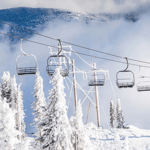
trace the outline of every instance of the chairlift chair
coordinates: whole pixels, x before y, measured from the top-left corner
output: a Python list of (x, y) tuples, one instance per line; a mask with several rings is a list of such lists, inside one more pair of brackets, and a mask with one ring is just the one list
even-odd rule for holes
[[(23, 54), (18, 56), (16, 60), (16, 66), (17, 74), (20, 75), (27, 75), (36, 74), (36, 73), (38, 70), (37, 60), (35, 56), (33, 54), (29, 54), (25, 53), (22, 49), (22, 38), (21, 41), (20, 47), (21, 51)], [(26, 60), (28, 60), (30, 56), (34, 62), (34, 65), (32, 66), (26, 66), (25, 62), (20, 63), (25, 65), (20, 65), (18, 61), (20, 59), (26, 58)]]
[(49, 76), (52, 77), (54, 73), (56, 68), (59, 67), (60, 69), (60, 73), (63, 77), (67, 77), (69, 74), (69, 62), (68, 58), (64, 55), (60, 55), (61, 51), (62, 51), (62, 47), (60, 39), (58, 39), (59, 43), (59, 51), (57, 55), (52, 55), (48, 57), (47, 61), (47, 65), (46, 70)]
[[(128, 61), (128, 60), (129, 59), (125, 58), (127, 62), (127, 66), (126, 69), (121, 71), (117, 72), (116, 77), (116, 83), (119, 89), (120, 88), (132, 88), (135, 84), (135, 80), (134, 73), (132, 71), (128, 70), (127, 70), (129, 66)], [(132, 78), (119, 78), (119, 74), (121, 74), (122, 73), (131, 74)]]
[[(64, 77), (68, 76), (69, 74), (69, 62), (67, 57), (63, 55), (51, 55), (47, 60), (47, 65), (46, 69), (48, 74), (50, 77), (53, 76), (54, 73), (56, 68), (59, 67), (60, 69), (60, 74)], [(65, 61), (65, 66), (61, 60), (60, 59), (61, 63), (59, 65), (59, 58), (63, 59), (64, 57)]]
[(96, 75), (94, 72), (95, 75), (90, 76), (93, 78), (91, 79), (89, 79), (89, 86), (104, 86), (106, 78), (106, 77), (104, 73), (98, 74)]
[(149, 84), (141, 85), (139, 84), (143, 83), (144, 83), (144, 82), (139, 82), (137, 85), (137, 91), (139, 92), (146, 91), (150, 91), (150, 81), (145, 81), (145, 83), (147, 83)]
[[(137, 90), (138, 92), (149, 91), (150, 91), (150, 77), (148, 76), (146, 76), (140, 75), (138, 79)], [(139, 71), (140, 73), (140, 69), (139, 67)]]

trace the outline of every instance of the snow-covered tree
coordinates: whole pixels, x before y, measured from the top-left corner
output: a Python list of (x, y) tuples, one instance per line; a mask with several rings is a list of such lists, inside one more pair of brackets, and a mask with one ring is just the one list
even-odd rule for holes
[(10, 78), (10, 82), (11, 80), (10, 84), (11, 88), (10, 99), (11, 99), (10, 106), (13, 110), (17, 110), (17, 85), (15, 76), (12, 77), (14, 78)]
[(117, 124), (117, 128), (121, 128), (122, 127), (121, 120), (122, 119), (121, 116), (121, 111), (122, 113), (121, 108), (120, 99), (118, 97), (117, 101), (116, 110), (116, 118)]
[(21, 133), (21, 138), (23, 139), (25, 136), (25, 129), (26, 127), (24, 119), (25, 117), (24, 109), (23, 104), (23, 92), (21, 90), (21, 85), (20, 83), (17, 89), (17, 119), (18, 129)]
[[(37, 141), (41, 136), (42, 135), (41, 130), (40, 124), (42, 120), (43, 118), (44, 120), (44, 113), (46, 105), (46, 101), (43, 90), (43, 81), (42, 77), (41, 77), (39, 72), (37, 72), (36, 75), (35, 83), (34, 88), (34, 94), (35, 100), (32, 104), (32, 107), (34, 111), (33, 113), (34, 117), (34, 122), (32, 123), (36, 126), (37, 130), (37, 133), (35, 134), (37, 138), (36, 137)], [(39, 143), (38, 141), (37, 144)]]
[(7, 71), (5, 71), (2, 76), (1, 79), (2, 79), (1, 88), (1, 96), (3, 100), (5, 99), (7, 103), (11, 103), (11, 80), (10, 73)]
[(18, 135), (19, 140), (20, 139), (24, 137), (25, 137), (25, 124), (24, 120), (25, 114), (23, 108), (23, 93), (20, 88), (21, 86), (21, 84), (17, 87), (16, 79), (15, 76), (12, 78), (11, 79), (11, 95), (10, 93), (11, 97), (10, 95), (11, 100), (10, 105), (11, 103), (11, 108), (16, 111), (15, 116), (16, 130), (19, 130), (22, 134), (23, 135)]
[(16, 124), (15, 123), (15, 113), (9, 106), (7, 102), (6, 104), (6, 100), (0, 100), (0, 107), (1, 105), (0, 110), (0, 150), (14, 150), (15, 144), (19, 143), (20, 142), (17, 138), (18, 135), (21, 134), (20, 132), (15, 129)]
[(111, 100), (110, 103), (110, 125), (113, 129), (114, 128), (115, 118), (116, 120), (115, 113), (115, 106), (113, 102), (113, 100)]
[(116, 115), (117, 127), (118, 128), (123, 128), (124, 126), (124, 115), (123, 117), (121, 106), (120, 100), (118, 97), (117, 102), (116, 111)]
[(67, 114), (67, 109), (68, 109), (66, 105), (65, 95), (64, 91), (63, 78), (60, 74), (60, 70), (61, 69), (57, 68), (53, 76), (52, 81), (53, 88), (49, 91), (49, 95), (48, 100), (49, 100), (45, 115), (45, 119), (43, 121), (42, 126), (42, 139), (41, 137), (43, 148), (46, 149), (44, 148), (49, 148), (49, 150), (73, 150), (73, 147), (71, 142), (71, 138), (72, 130), (70, 125), (69, 122)]
[(82, 108), (80, 100), (77, 102), (77, 103), (75, 115), (75, 125), (76, 129), (81, 129), (83, 127), (83, 123), (82, 118), (83, 117)]
[(89, 136), (88, 137), (87, 132), (84, 126), (82, 119), (83, 114), (82, 111), (82, 107), (80, 101), (80, 99), (77, 103), (76, 107), (75, 116), (71, 118), (73, 119), (71, 121), (73, 132), (72, 142), (75, 148), (76, 146), (77, 150), (85, 150), (92, 149), (92, 144), (91, 144)]

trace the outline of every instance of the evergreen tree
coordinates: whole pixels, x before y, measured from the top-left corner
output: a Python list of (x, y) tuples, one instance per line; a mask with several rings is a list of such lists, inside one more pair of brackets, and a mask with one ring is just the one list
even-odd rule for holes
[(121, 115), (121, 111), (122, 113), (121, 108), (120, 99), (118, 97), (117, 101), (116, 112), (116, 118), (117, 124), (117, 128), (121, 128), (122, 127), (121, 118), (122, 120)]
[(123, 114), (121, 109), (121, 127), (124, 128), (129, 128), (124, 126), (126, 125), (124, 125), (125, 123)]
[(110, 103), (110, 125), (113, 129), (114, 128), (115, 118), (116, 120), (115, 115), (115, 105), (113, 104), (113, 100), (111, 100)]
[(73, 147), (71, 142), (71, 138), (72, 130), (70, 125), (69, 122), (67, 114), (67, 109), (68, 109), (66, 105), (65, 95), (64, 91), (63, 78), (60, 74), (60, 70), (61, 69), (57, 68), (53, 76), (52, 81), (53, 88), (50, 91), (48, 100), (49, 100), (45, 115), (45, 119), (43, 121), (42, 126), (42, 132), (43, 130), (41, 141), (42, 139), (42, 144), (44, 149), (47, 148), (49, 148), (49, 150), (73, 150)]
[(44, 112), (46, 105), (45, 98), (43, 90), (43, 81), (42, 77), (41, 77), (39, 72), (37, 72), (36, 75), (35, 83), (34, 88), (34, 94), (35, 100), (32, 104), (32, 107), (34, 111), (33, 113), (34, 117), (34, 122), (32, 123), (36, 126), (37, 130), (37, 133), (35, 134), (37, 138), (36, 139), (36, 140), (40, 139), (41, 135), (42, 135), (41, 130), (40, 124), (42, 120), (44, 117)]
[(7, 102), (6, 104), (6, 100), (0, 100), (0, 107), (1, 105), (0, 110), (0, 150), (14, 150), (15, 148), (15, 144), (18, 144), (20, 142), (17, 138), (17, 135), (21, 134), (20, 132), (15, 129), (15, 113), (9, 106)]
[[(1, 79), (2, 79), (1, 88), (1, 95), (3, 101), (5, 99), (7, 103), (10, 103), (11, 101), (11, 82), (10, 73), (7, 71), (5, 71), (2, 76)], [(11, 108), (11, 103), (10, 106)]]
[(16, 111), (15, 116), (16, 130), (19, 130), (22, 134), (23, 135), (18, 135), (18, 137), (21, 141), (21, 138), (25, 137), (25, 124), (24, 120), (25, 114), (23, 108), (23, 93), (20, 88), (21, 86), (21, 84), (17, 87), (16, 79), (15, 76), (12, 78), (11, 79), (11, 98), (10, 96), (11, 100), (11, 108)]
[(116, 112), (116, 116), (117, 120), (116, 118), (117, 122), (117, 128), (123, 128), (124, 126), (124, 115), (123, 117), (121, 106), (120, 100), (118, 97), (117, 101)]
[(85, 150), (93, 148), (90, 146), (92, 146), (90, 140), (91, 139), (87, 136), (86, 129), (85, 131), (82, 119), (83, 114), (82, 111), (82, 107), (80, 101), (80, 99), (78, 103), (77, 101), (76, 111), (75, 118), (75, 131), (76, 135), (75, 136), (77, 137), (74, 137), (78, 139), (76, 139), (77, 143), (77, 150)]
[(11, 80), (10, 85), (11, 89), (10, 98), (11, 100), (10, 105), (12, 109), (17, 111), (17, 85), (15, 76), (12, 77), (14, 78), (10, 78), (10, 82)]
[(77, 150), (85, 150), (92, 149), (92, 145), (89, 137), (87, 134), (87, 132), (83, 123), (82, 118), (83, 114), (82, 111), (82, 107), (79, 99), (79, 102), (77, 102), (75, 114), (75, 116), (73, 116), (70, 118), (70, 122), (73, 130), (72, 141), (72, 142), (74, 146), (74, 148), (75, 146)]
[(20, 83), (17, 89), (17, 115), (18, 121), (17, 119), (18, 128), (21, 133), (21, 138), (23, 139), (25, 136), (25, 130), (26, 126), (24, 120), (25, 116), (23, 104), (23, 91), (22, 93), (20, 86), (21, 88), (21, 84)]

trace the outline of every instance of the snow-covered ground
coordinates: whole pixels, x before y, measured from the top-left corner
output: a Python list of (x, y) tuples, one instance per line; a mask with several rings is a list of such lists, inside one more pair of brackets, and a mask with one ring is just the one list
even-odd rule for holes
[[(115, 129), (111, 130), (105, 129), (97, 129), (97, 128), (94, 124), (90, 123), (91, 124), (86, 125), (86, 129), (87, 129), (89, 135), (92, 142), (96, 147), (97, 149), (102, 150), (107, 150), (114, 149), (118, 150), (121, 149), (125, 149), (124, 145), (125, 141), (125, 138), (127, 135), (128, 139), (128, 144), (129, 150), (150, 150), (150, 130), (148, 130), (140, 129), (134, 126), (130, 125), (128, 125), (129, 129)], [(118, 134), (120, 140), (119, 140), (116, 142), (115, 143), (116, 133)], [(120, 146), (119, 147), (119, 148), (116, 147)]]
[[(108, 130), (110, 129), (104, 129), (98, 128), (92, 123), (90, 123), (84, 126), (86, 127), (87, 133), (90, 137), (91, 141), (93, 145), (93, 150), (150, 150), (150, 130), (148, 130), (140, 129), (134, 126), (130, 125), (128, 125), (129, 129), (114, 129)], [(29, 138), (30, 141), (29, 150), (37, 150), (30, 145), (34, 145), (31, 143), (34, 142), (34, 139), (30, 137)], [(128, 149), (126, 148), (125, 143), (126, 142), (125, 137), (128, 137)], [(117, 139), (116, 138), (116, 133), (119, 138), (119, 140)]]

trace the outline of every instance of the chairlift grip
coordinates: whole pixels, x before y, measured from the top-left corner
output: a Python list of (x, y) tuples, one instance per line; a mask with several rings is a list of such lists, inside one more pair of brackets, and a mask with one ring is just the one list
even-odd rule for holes
[(127, 64), (127, 66), (125, 70), (123, 71), (126, 71), (127, 70), (129, 66), (128, 59), (129, 58), (125, 57)]
[(60, 50), (57, 55), (59, 55), (61, 53), (62, 49), (62, 47), (60, 39), (56, 39), (59, 41), (58, 46), (60, 46)]

